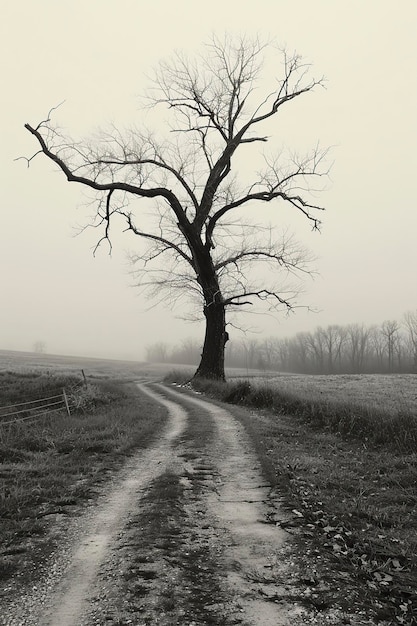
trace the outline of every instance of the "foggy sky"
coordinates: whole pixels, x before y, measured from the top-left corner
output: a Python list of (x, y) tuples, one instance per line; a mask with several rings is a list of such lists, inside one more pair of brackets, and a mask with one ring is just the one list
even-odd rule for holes
[(112, 258), (103, 249), (93, 259), (92, 252), (98, 233), (89, 231), (74, 238), (77, 227), (86, 223), (89, 214), (82, 188), (68, 182), (45, 157), (37, 157), (28, 169), (24, 161), (14, 161), (15, 157), (32, 155), (37, 149), (34, 139), (23, 127), (26, 122), (36, 125), (52, 107), (65, 100), (54, 119), (76, 137), (112, 121), (121, 126), (141, 122), (138, 98), (147, 84), (146, 75), (160, 58), (168, 57), (174, 49), (185, 47), (191, 53), (214, 32), (272, 36), (313, 63), (313, 74), (327, 76), (326, 88), (307, 95), (303, 102), (287, 105), (284, 130), (279, 127), (271, 140), (279, 148), (282, 134), (289, 147), (333, 146), (333, 166), (327, 190), (316, 199), (326, 207), (321, 234), (311, 232), (309, 222), (288, 216), (288, 226), (317, 257), (318, 277), (305, 283), (305, 292), (298, 302), (319, 309), (318, 314), (299, 311), (290, 317), (251, 317), (248, 321), (259, 333), (282, 336), (328, 324), (379, 323), (386, 319), (400, 319), (405, 311), (417, 308), (417, 215), (415, 195), (417, 119), (417, 5), (415, 0), (316, 0), (260, 0), (253, 2), (215, 0), (199, 7), (192, 1), (77, 0), (58, 2), (54, 0), (17, 0), (3, 4), (0, 40), (3, 85), (1, 107), (1, 206), (0, 251), (1, 268), (0, 349), (30, 350), (37, 339), (45, 342), (49, 353), (141, 359), (144, 346), (159, 339), (175, 345), (185, 336), (202, 337), (203, 327), (186, 323), (164, 308), (146, 311), (151, 304), (133, 289), (125, 252), (134, 249), (135, 241), (115, 232)]

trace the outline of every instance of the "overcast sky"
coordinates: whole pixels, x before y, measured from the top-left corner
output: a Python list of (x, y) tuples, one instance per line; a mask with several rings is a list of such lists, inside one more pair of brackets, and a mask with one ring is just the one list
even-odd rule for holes
[[(134, 244), (118, 236), (111, 259), (104, 250), (93, 259), (92, 249), (97, 233), (90, 232), (74, 237), (77, 226), (86, 222), (83, 189), (67, 182), (46, 158), (38, 157), (28, 170), (24, 161), (13, 161), (20, 155), (30, 156), (37, 149), (33, 138), (23, 127), (26, 122), (36, 125), (54, 105), (66, 100), (54, 119), (76, 136), (112, 120), (120, 126), (142, 121), (137, 99), (147, 84), (146, 74), (160, 58), (169, 57), (173, 50), (186, 47), (191, 53), (214, 32), (272, 36), (313, 63), (315, 76), (326, 75), (327, 88), (308, 95), (308, 103), (287, 106), (285, 143), (308, 148), (319, 142), (324, 146), (334, 146), (331, 182), (319, 199), (326, 207), (321, 234), (311, 232), (309, 224), (297, 219), (288, 221), (299, 239), (317, 255), (318, 278), (307, 282), (300, 302), (320, 310), (314, 314), (301, 310), (289, 318), (253, 317), (249, 322), (259, 333), (282, 336), (328, 324), (379, 323), (386, 319), (400, 319), (404, 312), (417, 308), (417, 214), (415, 185), (417, 168), (417, 0), (286, 0), (228, 1), (212, 0), (208, 3), (129, 0), (16, 0), (2, 4), (0, 41), (2, 70), (1, 129), (1, 206), (0, 249), (1, 268), (0, 349), (31, 350), (35, 341), (44, 341), (50, 353), (131, 358), (141, 358), (145, 345), (160, 340), (173, 344), (188, 336), (202, 337), (203, 328), (177, 319), (169, 309), (147, 310), (150, 304), (132, 288), (126, 253)], [(282, 141), (277, 130), (276, 146)]]

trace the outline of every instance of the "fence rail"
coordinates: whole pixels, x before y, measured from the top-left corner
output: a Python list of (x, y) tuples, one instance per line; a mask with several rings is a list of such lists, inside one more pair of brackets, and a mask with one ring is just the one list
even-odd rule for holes
[(39, 407), (34, 406), (33, 408), (28, 406), (37, 403), (44, 403), (50, 400), (56, 399), (57, 398), (61, 398), (61, 402), (63, 396), (61, 392), (61, 394), (49, 397), (31, 401), (21, 403), (17, 403), (13, 405), (5, 406), (0, 406), (0, 411), (3, 411), (7, 409), (13, 409), (20, 406), (26, 406), (23, 409), (0, 415), (0, 417), (4, 417), (10, 415), (25, 412), (28, 410), (34, 410)]
[[(40, 418), (46, 415), (65, 410), (70, 416), (70, 408), (67, 395), (64, 388), (61, 394), (60, 394), (36, 400), (0, 407), (0, 426), (9, 425), (22, 422)], [(10, 409), (15, 409), (19, 406), (18, 410), (10, 411)], [(3, 412), (7, 410), (7, 414)]]

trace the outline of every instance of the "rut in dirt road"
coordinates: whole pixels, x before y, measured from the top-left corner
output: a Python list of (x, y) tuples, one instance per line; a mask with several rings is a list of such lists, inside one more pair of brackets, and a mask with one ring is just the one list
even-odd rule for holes
[[(188, 393), (173, 390), (161, 385), (153, 385), (156, 399), (161, 402), (168, 398), (186, 408), (188, 414), (187, 427), (176, 445), (178, 462), (151, 484), (139, 505), (137, 513), (128, 523), (124, 535), (110, 559), (112, 566), (101, 573), (103, 591), (97, 595), (95, 607), (82, 625), (98, 623), (173, 626), (233, 625), (252, 626), (296, 625), (301, 612), (293, 598), (288, 583), (285, 549), (286, 533), (273, 524), (267, 524), (269, 487), (262, 478), (259, 464), (244, 429), (229, 411)], [(113, 570), (119, 571), (119, 583), (114, 582)]]
[(77, 520), (76, 538), (69, 553), (52, 565), (50, 580), (41, 582), (33, 589), (34, 593), (22, 598), (18, 607), (10, 607), (10, 615), (6, 607), (0, 618), (0, 624), (7, 626), (75, 626), (80, 623), (83, 614), (87, 609), (100, 566), (105, 559), (116, 536), (132, 512), (132, 506), (136, 507), (136, 495), (147, 487), (149, 483), (162, 473), (172, 460), (174, 452), (173, 444), (183, 431), (186, 424), (187, 414), (181, 407), (167, 400), (161, 400), (169, 412), (169, 421), (158, 442), (147, 449), (140, 452), (128, 461), (116, 480), (99, 500), (93, 510), (87, 512), (85, 519)]
[(259, 464), (244, 429), (228, 410), (187, 393), (176, 391), (159, 384), (139, 385), (139, 389), (167, 408), (170, 416), (168, 426), (158, 442), (129, 460), (109, 491), (86, 516), (80, 536), (74, 543), (69, 564), (41, 600), (43, 608), (34, 609), (34, 599), (26, 603), (26, 614), (3, 623), (9, 626), (91, 626), (95, 624), (123, 625), (200, 626), (211, 624), (222, 626), (274, 626), (296, 624), (300, 613), (286, 586), (285, 542), (286, 534), (275, 525), (267, 523), (269, 489), (262, 477)]
[[(270, 487), (263, 479), (259, 462), (253, 450), (244, 428), (228, 410), (199, 398), (187, 396), (187, 401), (210, 415), (214, 421), (216, 429), (215, 437), (206, 451), (206, 459), (215, 467), (216, 477), (213, 488), (206, 491), (207, 513), (214, 520), (216, 532), (221, 540), (223, 547), (221, 563), (224, 578), (229, 589), (230, 603), (245, 624), (253, 626), (277, 626), (295, 623), (302, 612), (295, 602), (285, 600), (292, 595), (286, 585), (286, 565), (283, 550), (288, 534), (274, 524), (267, 523)], [(275, 507), (274, 513), (276, 518), (278, 512)], [(171, 392), (169, 397), (176, 396)]]
[[(72, 564), (65, 581), (65, 589), (62, 595), (58, 593), (58, 602), (44, 622), (51, 626), (72, 626), (78, 623), (79, 618), (83, 613), (84, 603), (88, 598), (88, 594), (97, 574), (99, 566), (106, 556), (110, 543), (114, 538), (122, 523), (131, 511), (131, 504), (135, 494), (146, 487), (153, 480), (164, 471), (170, 462), (173, 452), (172, 443), (181, 435), (186, 423), (186, 413), (180, 406), (163, 399), (163, 404), (169, 409), (170, 423), (158, 445), (149, 449), (136, 460), (129, 469), (127, 476), (118, 484), (114, 488), (106, 499), (99, 511), (95, 513), (92, 527), (75, 553)], [(142, 392), (150, 393), (143, 387)]]

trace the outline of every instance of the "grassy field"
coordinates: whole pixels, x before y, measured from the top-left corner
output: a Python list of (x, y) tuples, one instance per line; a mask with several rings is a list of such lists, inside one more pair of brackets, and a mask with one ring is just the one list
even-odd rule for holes
[(127, 361), (65, 356), (0, 350), (0, 371), (11, 370), (15, 372), (26, 373), (34, 372), (48, 374), (49, 372), (74, 375), (80, 378), (82, 369), (88, 378), (108, 379), (124, 381), (131, 381), (144, 376), (151, 378), (160, 378), (161, 372), (166, 372), (170, 367), (132, 361)]
[(7, 579), (13, 574), (23, 574), (30, 578), (55, 546), (50, 524), (57, 518), (70, 517), (79, 506), (94, 496), (97, 485), (112, 474), (134, 450), (145, 446), (155, 437), (165, 421), (165, 409), (156, 406), (139, 394), (134, 384), (97, 378), (84, 383), (78, 371), (79, 363), (75, 364), (73, 373), (69, 373), (70, 368), (67, 364), (55, 373), (41, 368), (19, 371), (0, 370), (0, 407), (42, 398), (62, 391), (63, 386), (67, 389), (72, 409), (70, 418), (64, 410), (26, 421), (4, 424), (0, 417), (0, 579)]
[[(379, 624), (417, 624), (417, 479), (416, 376), (307, 376), (231, 371), (228, 384), (199, 383), (198, 389), (214, 399), (245, 407), (232, 409), (250, 434), (266, 475), (278, 498), (293, 516), (285, 528), (295, 536), (296, 563), (310, 590), (308, 603), (319, 612), (333, 605), (346, 607), (346, 623), (364, 624), (348, 620), (354, 606), (358, 615), (369, 615)], [(133, 449), (147, 444), (161, 426), (166, 415), (137, 394), (131, 381), (161, 379), (169, 366), (0, 352), (0, 404), (25, 401), (83, 381), (81, 369), (86, 373), (89, 385), (78, 403), (78, 411), (69, 419), (63, 414), (42, 421), (0, 429), (0, 576), (4, 579), (36, 562), (50, 550), (49, 522), (55, 515), (70, 516), (73, 509), (94, 495), (95, 486), (112, 472)], [(168, 377), (177, 383), (190, 379), (192, 372), (182, 368)]]
[[(275, 389), (296, 394), (298, 397), (331, 402), (361, 406), (372, 410), (413, 412), (417, 417), (417, 374), (394, 374), (390, 375), (378, 374), (343, 375), (313, 375), (282, 374), (265, 376), (253, 375), (247, 378), (250, 382), (259, 386), (267, 385)], [(238, 380), (234, 376), (229, 380)]]
[(409, 453), (417, 450), (417, 375), (365, 375), (315, 376), (283, 374), (279, 376), (263, 377), (230, 378), (229, 390), (221, 392), (224, 400), (237, 402), (247, 406), (272, 408), (277, 412), (297, 415), (317, 426), (356, 439), (367, 445), (385, 445), (400, 452)]

